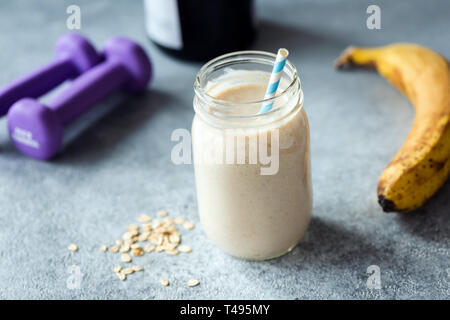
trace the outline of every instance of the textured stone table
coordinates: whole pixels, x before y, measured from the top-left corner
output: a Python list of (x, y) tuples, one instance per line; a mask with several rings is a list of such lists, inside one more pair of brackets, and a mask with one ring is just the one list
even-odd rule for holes
[[(34, 161), (17, 152), (9, 141), (5, 119), (0, 119), (0, 299), (60, 299), (110, 298), (123, 299), (233, 298), (244, 299), (323, 299), (450, 298), (450, 186), (449, 182), (423, 209), (411, 214), (384, 214), (376, 201), (376, 186), (379, 175), (406, 137), (414, 115), (412, 107), (404, 97), (377, 74), (367, 71), (335, 72), (332, 61), (348, 44), (377, 45), (398, 41), (410, 41), (429, 46), (449, 57), (450, 5), (449, 1), (258, 1), (259, 38), (252, 48), (275, 51), (280, 45), (290, 48), (292, 61), (299, 69), (305, 93), (305, 108), (310, 119), (314, 192), (314, 216), (306, 237), (292, 252), (278, 259), (259, 263), (236, 260), (219, 251), (206, 238), (197, 218), (193, 166), (176, 166), (170, 161), (171, 133), (176, 128), (190, 128), (192, 117), (193, 79), (200, 65), (171, 59), (148, 42), (144, 31), (142, 3), (138, 1), (8, 1), (0, 2), (0, 85), (52, 58), (53, 41), (66, 32), (66, 7), (75, 2), (82, 10), (82, 31), (99, 46), (111, 35), (122, 34), (140, 41), (151, 55), (156, 66), (154, 82), (144, 95), (125, 99), (115, 96), (108, 100), (112, 110), (68, 145), (63, 153), (50, 162)], [(183, 232), (185, 242), (192, 245), (194, 251), (188, 255), (174, 256), (151, 254), (135, 260), (146, 269), (121, 283), (111, 270), (119, 261), (119, 256), (101, 253), (98, 246), (112, 243), (142, 211), (153, 215), (160, 208), (167, 208), (173, 216), (182, 216), (196, 223), (194, 231)], [(366, 8), (370, 3), (381, 6), (381, 30), (367, 30), (366, 25)], [(381, 272), (381, 290), (367, 289), (367, 269), (369, 265), (379, 265)], [(68, 267), (77, 265), (83, 274), (79, 289), (67, 289)], [(200, 287), (188, 288), (183, 283), (190, 278), (200, 278)], [(66, 249), (72, 241), (81, 249), (73, 254)], [(172, 281), (170, 287), (163, 287), (158, 283), (163, 277)]]

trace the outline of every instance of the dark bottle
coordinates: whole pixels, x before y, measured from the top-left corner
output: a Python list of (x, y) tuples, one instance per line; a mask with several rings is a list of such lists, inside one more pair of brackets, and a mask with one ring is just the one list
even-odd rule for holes
[(199, 61), (205, 61), (225, 53), (244, 49), (251, 43), (255, 36), (254, 7), (253, 0), (144, 0), (146, 16), (146, 29), (151, 40), (164, 51), (176, 57)]

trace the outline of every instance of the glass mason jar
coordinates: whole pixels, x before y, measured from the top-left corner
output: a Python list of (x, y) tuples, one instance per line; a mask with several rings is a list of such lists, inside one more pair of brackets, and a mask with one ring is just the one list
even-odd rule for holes
[[(288, 60), (285, 65), (277, 94), (271, 99), (261, 100), (268, 82), (275, 57), (272, 53), (257, 51), (242, 51), (224, 55), (214, 59), (203, 66), (198, 73), (194, 85), (195, 95), (193, 104), (196, 113), (192, 125), (192, 142), (199, 216), (204, 230), (210, 239), (225, 252), (236, 257), (251, 260), (263, 260), (277, 257), (291, 250), (301, 239), (309, 224), (312, 208), (312, 189), (311, 182), (309, 125), (303, 106), (303, 93), (296, 69)], [(274, 103), (270, 112), (259, 113), (261, 106), (267, 103)]]

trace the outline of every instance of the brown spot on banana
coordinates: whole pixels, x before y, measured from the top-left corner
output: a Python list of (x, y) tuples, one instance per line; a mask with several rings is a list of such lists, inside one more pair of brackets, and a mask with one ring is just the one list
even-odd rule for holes
[(390, 200), (385, 198), (383, 195), (379, 195), (378, 198), (378, 202), (382, 208), (384, 212), (393, 212), (398, 211), (396, 207), (395, 206), (394, 202)]

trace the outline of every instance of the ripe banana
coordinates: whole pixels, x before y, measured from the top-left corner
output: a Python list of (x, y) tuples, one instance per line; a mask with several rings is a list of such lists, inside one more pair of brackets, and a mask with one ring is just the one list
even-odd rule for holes
[(450, 173), (450, 62), (437, 53), (427, 48), (417, 45), (400, 43), (376, 48), (366, 48), (350, 47), (345, 50), (336, 62), (336, 67), (341, 68), (346, 65), (363, 66), (374, 68), (409, 99), (416, 109), (415, 118), (407, 138), (393, 159), (381, 174), (378, 185), (378, 201), (385, 212), (405, 212), (419, 208), (444, 184)]

